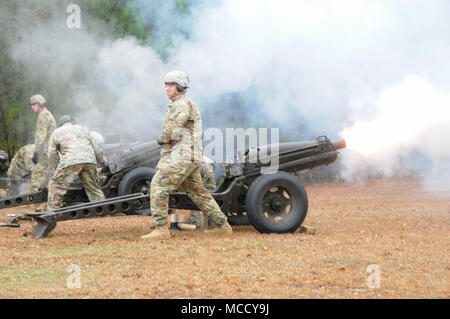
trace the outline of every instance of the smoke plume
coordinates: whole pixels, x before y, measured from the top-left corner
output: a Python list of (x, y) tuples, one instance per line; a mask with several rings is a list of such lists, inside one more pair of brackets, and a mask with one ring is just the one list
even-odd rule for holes
[[(333, 139), (345, 136), (350, 149), (342, 151), (344, 162), (344, 174), (350, 181), (368, 167), (385, 176), (391, 176), (410, 169), (424, 175), (424, 184), (431, 189), (450, 190), (449, 182), (435, 179), (448, 171), (450, 130), (449, 120), (450, 70), (450, 44), (446, 31), (450, 29), (450, 4), (445, 0), (420, 1), (416, 0), (383, 0), (372, 2), (355, 0), (281, 1), (190, 1), (190, 8), (177, 16), (174, 12), (177, 1), (165, 1), (158, 7), (154, 2), (132, 1), (138, 9), (144, 22), (154, 24), (155, 32), (147, 44), (130, 37), (108, 42), (90, 29), (68, 30), (61, 23), (61, 18), (35, 29), (23, 29), (21, 40), (10, 46), (16, 60), (36, 68), (36, 72), (48, 72), (48, 84), (67, 83), (64, 103), (76, 107), (81, 121), (98, 131), (117, 130), (128, 139), (154, 139), (161, 128), (166, 98), (162, 81), (165, 72), (178, 69), (188, 72), (191, 82), (190, 95), (198, 104), (204, 116), (204, 127), (230, 127), (238, 124), (259, 127), (279, 127), (282, 140), (311, 139), (319, 135), (326, 135)], [(30, 55), (29, 48), (39, 44), (52, 50)], [(81, 71), (86, 82), (73, 85), (70, 80)]]

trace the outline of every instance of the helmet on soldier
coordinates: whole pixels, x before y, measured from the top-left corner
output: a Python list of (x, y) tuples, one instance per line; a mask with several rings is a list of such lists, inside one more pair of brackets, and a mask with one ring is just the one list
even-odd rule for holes
[(181, 71), (172, 71), (168, 73), (167, 73), (164, 78), (164, 83), (175, 83), (179, 85), (181, 87), (185, 89), (185, 88), (189, 88), (189, 79), (186, 73), (185, 73)]
[(58, 126), (59, 127), (69, 122), (73, 124), (75, 123), (75, 122), (70, 115), (64, 115), (59, 119)]
[(30, 97), (30, 105), (37, 104), (41, 107), (44, 107), (46, 103), (46, 100), (42, 95), (38, 94)]

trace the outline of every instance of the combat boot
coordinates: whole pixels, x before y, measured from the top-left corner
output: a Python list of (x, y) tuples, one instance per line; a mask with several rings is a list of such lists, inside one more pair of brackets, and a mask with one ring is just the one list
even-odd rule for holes
[(224, 223), (211, 229), (208, 229), (203, 232), (206, 234), (232, 234), (233, 232), (232, 228), (228, 222), (226, 220)]
[(171, 234), (166, 224), (165, 226), (160, 226), (158, 227), (148, 234), (141, 236), (141, 239), (148, 240), (164, 240), (169, 239), (171, 238)]

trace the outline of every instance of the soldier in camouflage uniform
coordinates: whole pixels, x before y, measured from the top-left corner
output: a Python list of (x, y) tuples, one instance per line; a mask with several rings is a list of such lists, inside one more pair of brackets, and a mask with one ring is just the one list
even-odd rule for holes
[(210, 233), (232, 233), (232, 229), (220, 208), (212, 196), (205, 188), (200, 173), (200, 165), (202, 161), (202, 125), (200, 112), (194, 103), (185, 95), (185, 91), (189, 86), (189, 80), (185, 73), (178, 71), (168, 72), (165, 78), (166, 92), (172, 103), (167, 107), (163, 130), (158, 139), (158, 143), (162, 145), (161, 158), (157, 166), (156, 173), (151, 182), (151, 209), (157, 228), (150, 233), (141, 237), (143, 239), (156, 240), (169, 239), (171, 235), (168, 228), (168, 208), (169, 194), (176, 190), (185, 192), (192, 200), (208, 217), (210, 224), (214, 225), (213, 229), (204, 231)]
[(33, 111), (38, 114), (35, 132), (35, 151), (32, 162), (36, 164), (33, 169), (31, 177), (31, 183), (29, 191), (36, 191), (42, 188), (46, 188), (49, 179), (47, 151), (49, 139), (56, 127), (56, 123), (54, 117), (46, 107), (46, 99), (41, 95), (33, 95), (30, 99), (30, 105)]
[(212, 160), (205, 156), (203, 156), (203, 160), (199, 168), (203, 183), (206, 189), (210, 191), (213, 191), (217, 188), (214, 173), (214, 164)]
[(103, 153), (97, 142), (90, 134), (88, 129), (82, 126), (73, 124), (71, 117), (66, 115), (61, 118), (59, 127), (55, 130), (50, 138), (48, 152), (49, 166), (51, 173), (56, 168), (50, 179), (47, 207), (50, 211), (63, 206), (63, 198), (69, 188), (71, 183), (79, 176), (86, 193), (91, 202), (104, 200), (105, 196), (100, 187), (98, 175), (96, 168), (97, 162), (103, 163), (104, 159)]
[(0, 150), (0, 176), (4, 176), (2, 175), (7, 171), (9, 163), (9, 158), (8, 153), (2, 150)]
[(35, 165), (32, 160), (35, 152), (35, 144), (27, 144), (19, 149), (14, 156), (8, 169), (7, 176), (11, 178), (29, 178)]

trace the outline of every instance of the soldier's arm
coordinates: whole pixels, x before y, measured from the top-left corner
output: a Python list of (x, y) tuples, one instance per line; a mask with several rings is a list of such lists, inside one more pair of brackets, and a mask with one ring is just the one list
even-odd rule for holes
[(88, 138), (93, 148), (97, 163), (99, 163), (105, 165), (106, 163), (106, 158), (104, 155), (103, 151), (94, 138), (88, 132)]
[(17, 154), (16, 157), (15, 155), (11, 161), (10, 165), (7, 172), (7, 177), (12, 177), (16, 176), (17, 173), (16, 170), (17, 163), (16, 165), (17, 158)]
[(35, 138), (35, 145), (36, 149), (35, 150), (38, 154), (42, 154), (46, 152), (44, 148), (45, 144), (44, 144), (46, 136), (47, 136), (47, 126), (44, 118), (42, 117), (38, 117), (36, 125)]
[(187, 121), (189, 117), (190, 113), (190, 108), (188, 104), (184, 103), (174, 104), (168, 118), (164, 124), (162, 133), (159, 137), (159, 140), (164, 143), (170, 142), (172, 134), (175, 128), (183, 126)]
[(59, 160), (58, 147), (57, 142), (54, 137), (54, 134), (52, 134), (49, 140), (49, 144), (47, 153), (48, 159), (48, 168), (49, 176), (51, 176), (53, 172), (56, 168), (58, 164)]

